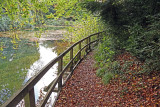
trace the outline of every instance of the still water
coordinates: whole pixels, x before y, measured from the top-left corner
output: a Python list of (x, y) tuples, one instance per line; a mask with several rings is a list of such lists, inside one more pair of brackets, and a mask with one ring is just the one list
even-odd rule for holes
[[(30, 66), (30, 70), (29, 68), (24, 82), (28, 81), (31, 77), (32, 77), (46, 65), (53, 59), (58, 56), (57, 55), (57, 54), (54, 50), (53, 52), (53, 48), (48, 48), (44, 46), (43, 47), (43, 42), (40, 42), (39, 44), (39, 48), (40, 58), (36, 61)], [(59, 65), (55, 64), (42, 78), (35, 86), (34, 89), (35, 87), (35, 96), (36, 102), (39, 98), (40, 100), (40, 90), (44, 93), (46, 93), (42, 91), (44, 87), (49, 85), (57, 75), (57, 66)], [(52, 96), (53, 98), (56, 97), (56, 93), (52, 94)], [(51, 99), (53, 100), (55, 99)]]
[[(1, 49), (0, 60), (0, 105), (2, 104), (26, 83), (31, 78), (53, 59), (58, 56), (59, 51), (57, 50), (63, 48), (56, 44), (58, 43), (62, 44), (61, 43), (64, 41), (41, 41), (37, 43), (29, 41), (30, 40), (23, 40), (17, 41), (17, 44), (15, 44), (11, 43), (12, 39), (4, 37), (0, 37), (1, 45), (0, 44)], [(49, 85), (57, 75), (57, 64), (55, 64), (35, 86), (35, 98), (37, 102), (41, 100), (42, 95), (46, 93), (43, 90), (44, 87)], [(50, 98), (50, 99), (51, 104), (56, 96), (56, 93), (52, 93), (52, 98)], [(66, 47), (63, 47), (65, 51)]]

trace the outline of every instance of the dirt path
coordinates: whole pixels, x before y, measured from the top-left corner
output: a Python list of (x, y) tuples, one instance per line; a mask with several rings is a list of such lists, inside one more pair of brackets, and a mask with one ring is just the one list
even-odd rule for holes
[(104, 97), (105, 96), (109, 96), (105, 94), (105, 93), (110, 90), (106, 89), (106, 88), (102, 82), (101, 84), (101, 79), (96, 76), (96, 69), (93, 67), (95, 62), (92, 57), (93, 55), (93, 53), (89, 53), (89, 54), (86, 59), (82, 61), (78, 67), (76, 69), (73, 74), (73, 75), (63, 88), (57, 101), (55, 107), (89, 107), (93, 106), (97, 107), (101, 106), (105, 106), (107, 101), (103, 101)]
[[(124, 73), (125, 75), (124, 74), (125, 79), (115, 78), (111, 80), (109, 84), (105, 85), (101, 82), (102, 80), (96, 76), (96, 70), (94, 67), (95, 62), (93, 58), (93, 52), (91, 52), (79, 65), (74, 72), (73, 75), (63, 88), (57, 101), (55, 107), (159, 107), (160, 105), (160, 73), (158, 72), (154, 72), (149, 75), (145, 75), (143, 74), (135, 76), (133, 72), (133, 74), (129, 73)], [(139, 64), (132, 55), (128, 53), (124, 53), (121, 55), (117, 56), (117, 60), (121, 62), (128, 61), (133, 61), (134, 63), (128, 68), (131, 70), (138, 70), (138, 66), (142, 65), (140, 64)], [(121, 66), (123, 65), (122, 63)]]

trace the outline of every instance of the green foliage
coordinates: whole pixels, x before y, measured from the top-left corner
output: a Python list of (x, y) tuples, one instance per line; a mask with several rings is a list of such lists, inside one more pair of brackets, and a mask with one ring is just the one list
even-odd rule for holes
[[(160, 40), (160, 35), (159, 31), (160, 27), (160, 1), (156, 0), (145, 0), (147, 1), (141, 0), (108, 0), (104, 3), (91, 3), (87, 5), (86, 4), (86, 8), (91, 10), (93, 13), (97, 13), (97, 11), (99, 11), (102, 18), (108, 25), (109, 29), (109, 34), (112, 39), (113, 44), (112, 45), (113, 49), (116, 53), (120, 50), (125, 50), (129, 51), (141, 60), (145, 62), (145, 66), (146, 72), (151, 71), (159, 71), (160, 69), (159, 64), (160, 66), (160, 59), (159, 61), (160, 52), (159, 48)], [(103, 55), (99, 55), (107, 59), (104, 57), (107, 52), (104, 52)], [(98, 4), (96, 8), (95, 4)], [(102, 47), (103, 49), (106, 47)], [(101, 59), (103, 58), (98, 58)]]
[(159, 31), (160, 27), (160, 14), (156, 15), (155, 15), (151, 17), (150, 18), (151, 22), (146, 31), (146, 28), (142, 28), (141, 26), (137, 24), (132, 27), (129, 29), (131, 33), (130, 33), (131, 35), (129, 39), (128, 40), (129, 44), (126, 48), (127, 50), (131, 52), (135, 55), (140, 59), (145, 62), (147, 68), (151, 70), (149, 71), (159, 71), (160, 69), (159, 65), (160, 63), (160, 58), (159, 60), (160, 52), (160, 35)]
[(100, 44), (98, 44), (98, 46), (96, 50), (95, 58), (100, 67), (103, 67), (104, 66), (106, 62), (108, 62), (112, 61), (113, 57), (115, 53), (111, 45), (112, 45), (112, 42), (110, 37), (108, 36), (109, 37), (104, 37), (102, 41), (104, 41)]
[[(29, 22), (24, 22), (20, 27), (20, 21), (14, 22), (12, 24), (12, 20), (7, 16), (2, 16), (0, 20), (0, 32), (2, 32), (11, 30), (16, 29), (14, 30), (23, 29), (34, 28), (33, 24), (32, 24)], [(30, 20), (32, 19), (28, 19), (28, 21)]]
[[(84, 1), (74, 0), (70, 1), (66, 0), (55, 0), (54, 3), (54, 7), (55, 13), (53, 14), (48, 15), (45, 17), (57, 19), (62, 18), (68, 19), (73, 21), (72, 26), (67, 27), (68, 32), (67, 33), (68, 37), (65, 39), (70, 40), (72, 41), (70, 42), (74, 42), (79, 40), (91, 34), (96, 33), (99, 31), (105, 30), (104, 29), (104, 23), (99, 19), (101, 18), (95, 17), (95, 16), (91, 14), (92, 13), (86, 10), (88, 9), (84, 8), (84, 6), (85, 2), (92, 1), (94, 0), (88, 0)], [(68, 25), (70, 25), (69, 22)], [(67, 24), (66, 22), (65, 24)]]
[(98, 15), (100, 10), (101, 12), (102, 7), (101, 9), (102, 3), (101, 2), (89, 1), (88, 2), (84, 2), (83, 5), (84, 8), (87, 8), (88, 11), (89, 9), (92, 13), (97, 15), (97, 13)]
[(108, 68), (107, 67), (103, 67), (103, 68), (98, 69), (96, 73), (97, 76), (102, 78), (104, 75)]
[(54, 10), (57, 11), (53, 14), (48, 15), (48, 17), (51, 17), (57, 19), (63, 17), (72, 17), (74, 19), (81, 19), (82, 17), (86, 17), (84, 16), (88, 14), (86, 12), (88, 11), (84, 8), (83, 7), (83, 2), (91, 1), (92, 0), (87, 0), (83, 1), (75, 0), (70, 1), (68, 0), (54, 0), (54, 5), (55, 3), (54, 8), (55, 6)]
[(105, 74), (102, 79), (102, 80), (104, 84), (108, 84), (113, 77), (114, 75), (110, 72), (109, 72), (105, 73)]
[(74, 26), (70, 26), (67, 28), (67, 32), (68, 31), (66, 35), (67, 35), (67, 38), (65, 39), (69, 39), (73, 42), (77, 41), (81, 39), (94, 33), (97, 33), (99, 31), (103, 31), (104, 29), (104, 23), (98, 18), (97, 18), (90, 14), (89, 14), (84, 18), (83, 18), (80, 20), (74, 22), (73, 25)]
[(121, 70), (121, 66), (119, 62), (117, 61), (113, 61), (109, 67), (110, 71), (111, 72), (115, 74), (122, 74), (124, 72), (122, 71)]
[[(1, 11), (0, 16), (2, 18), (6, 16), (9, 18), (10, 22), (9, 30), (14, 30), (18, 28), (24, 28), (24, 26), (28, 28), (28, 27), (32, 27), (32, 25), (39, 24), (45, 23), (44, 22), (44, 17), (43, 17), (45, 13), (47, 13), (49, 11), (48, 7), (54, 3), (50, 1), (40, 0), (42, 1), (36, 0), (32, 0), (30, 1), (26, 0), (20, 1), (22, 0), (14, 0), (10, 1), (6, 0), (1, 0), (0, 3), (1, 6), (0, 11)], [(16, 27), (15, 25), (16, 23)]]
[(98, 45), (95, 52), (96, 53), (94, 57), (95, 57), (95, 59), (97, 62), (97, 64), (99, 68), (96, 73), (97, 76), (102, 78), (102, 80), (104, 84), (108, 84), (110, 80), (115, 76), (113, 75), (119, 74), (121, 73), (120, 66), (119, 62), (114, 61), (113, 63), (112, 60), (113, 62), (113, 57), (115, 53), (112, 46), (112, 41), (110, 36), (105, 37), (107, 36), (105, 36), (102, 40), (102, 43), (98, 44)]

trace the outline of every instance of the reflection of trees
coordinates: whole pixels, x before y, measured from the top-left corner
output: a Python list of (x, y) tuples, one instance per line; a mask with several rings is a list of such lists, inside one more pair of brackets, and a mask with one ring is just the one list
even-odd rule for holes
[[(35, 43), (24, 40), (18, 41), (18, 47), (17, 49), (13, 49), (13, 45), (10, 41), (12, 40), (9, 38), (0, 38), (0, 41), (3, 41), (4, 47), (5, 47), (2, 53), (5, 55), (6, 59), (2, 59), (0, 58), (0, 94), (0, 105), (9, 97), (22, 86), (23, 82), (28, 71), (26, 70), (30, 68), (30, 64), (31, 66), (35, 61), (39, 59), (39, 53)], [(5, 92), (4, 94), (4, 90), (10, 90)]]
[[(64, 52), (68, 47), (69, 49), (69, 45), (70, 47), (72, 43), (71, 42), (59, 41), (61, 42), (58, 41), (56, 42), (55, 43), (55, 48), (52, 50), (54, 51), (59, 55)], [(68, 62), (69, 64), (70, 58), (70, 53), (67, 53), (63, 58), (63, 67), (67, 65)]]
[(72, 43), (71, 43), (67, 41), (60, 40), (56, 40), (52, 41), (54, 40), (50, 40), (48, 41), (44, 41), (42, 45), (43, 46), (47, 48), (53, 48), (53, 52), (54, 50), (58, 55), (63, 52), (70, 46), (71, 46)]
[(56, 41), (50, 40), (46, 41), (43, 41), (43, 44), (40, 44), (46, 48), (53, 48), (54, 46), (54, 42)]
[(71, 46), (71, 43), (67, 41), (56, 41), (54, 44), (55, 48), (52, 50), (55, 51), (58, 55), (63, 52), (70, 46)]

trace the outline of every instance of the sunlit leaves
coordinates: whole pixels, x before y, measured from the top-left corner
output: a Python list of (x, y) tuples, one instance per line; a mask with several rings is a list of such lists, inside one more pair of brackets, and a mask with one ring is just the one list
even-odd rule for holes
[[(19, 22), (20, 23), (24, 23), (25, 20), (29, 18), (36, 17), (37, 15), (37, 14), (41, 15), (43, 14), (38, 14), (42, 12), (44, 13), (48, 12), (48, 6), (51, 5), (51, 2), (50, 2), (43, 0), (30, 0), (32, 1), (25, 0), (21, 1), (23, 0), (14, 0), (8, 1), (10, 0), (4, 0), (6, 1), (2, 1), (0, 2), (1, 6), (1, 11), (2, 11), (1, 15), (5, 15), (9, 16), (10, 19), (15, 22), (17, 19)], [(35, 21), (37, 20), (32, 20)], [(39, 13), (37, 13), (38, 11)]]
[(67, 28), (68, 30), (67, 34), (69, 39), (70, 37), (72, 41), (77, 41), (91, 34), (96, 33), (100, 31), (103, 31), (105, 27), (104, 28), (103, 22), (99, 19), (101, 18), (97, 18), (92, 15), (88, 13), (88, 15), (85, 11), (83, 15), (84, 16), (86, 17), (82, 17), (78, 22), (77, 20), (74, 24), (73, 22), (73, 26), (70, 26)]
[(78, 0), (74, 0), (70, 1), (71, 0), (67, 1), (69, 0), (55, 0), (55, 6), (54, 10), (56, 10), (56, 13), (54, 15), (57, 17), (62, 17), (64, 14), (64, 16), (68, 16), (72, 14), (78, 6), (78, 4), (77, 6)]

